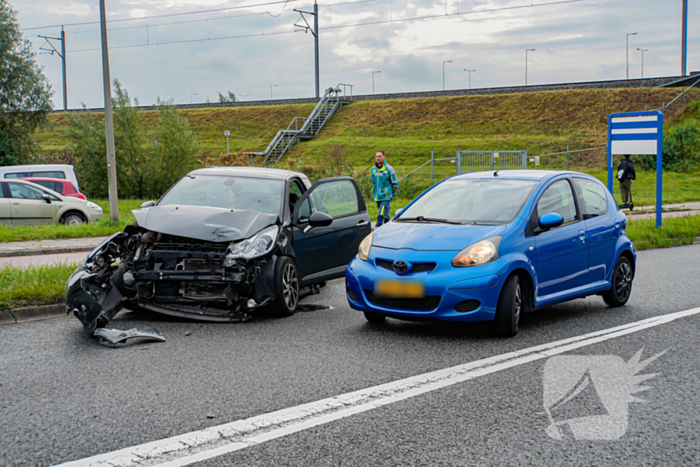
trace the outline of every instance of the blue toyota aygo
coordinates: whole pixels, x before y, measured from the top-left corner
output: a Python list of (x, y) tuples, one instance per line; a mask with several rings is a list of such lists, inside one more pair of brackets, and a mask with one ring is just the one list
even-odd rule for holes
[(365, 238), (346, 271), (347, 298), (351, 307), (364, 312), (366, 319), (373, 323), (383, 322), (386, 317), (470, 322), (493, 321), (496, 333), (502, 336), (515, 336), (523, 313), (549, 305), (597, 294), (612, 308), (624, 305), (630, 296), (636, 263), (635, 247), (626, 234), (626, 218), (605, 186), (592, 176), (574, 172), (521, 170), (470, 173), (453, 177), (433, 186), (397, 213), (392, 220)]

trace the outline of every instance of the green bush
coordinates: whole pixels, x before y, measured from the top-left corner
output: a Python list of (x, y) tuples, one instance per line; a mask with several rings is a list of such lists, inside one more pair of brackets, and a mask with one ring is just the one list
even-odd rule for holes
[[(691, 118), (685, 120), (681, 123), (670, 128), (664, 136), (663, 143), (663, 154), (662, 165), (664, 170), (673, 171), (687, 171), (700, 162), (700, 121)], [(634, 157), (641, 168), (648, 170), (654, 170), (656, 167), (656, 156), (652, 155), (641, 155)]]

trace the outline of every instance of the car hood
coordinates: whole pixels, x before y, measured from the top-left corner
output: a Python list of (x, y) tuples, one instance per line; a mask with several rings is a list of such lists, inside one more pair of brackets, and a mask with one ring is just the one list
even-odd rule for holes
[(133, 211), (139, 226), (152, 231), (210, 242), (230, 242), (248, 238), (268, 226), (276, 223), (278, 216), (274, 214), (261, 213), (253, 211), (194, 206), (157, 206)]
[(399, 222), (390, 222), (375, 230), (372, 243), (373, 246), (395, 249), (410, 249), (418, 251), (460, 251), (471, 244), (487, 238), (501, 234), (507, 226), (501, 225), (496, 226), (474, 225), (459, 225)]

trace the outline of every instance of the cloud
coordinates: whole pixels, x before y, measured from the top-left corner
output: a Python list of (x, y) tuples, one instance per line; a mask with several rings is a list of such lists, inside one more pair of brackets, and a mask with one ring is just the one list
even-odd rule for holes
[[(625, 78), (625, 32), (638, 32), (630, 38), (629, 62), (631, 78), (641, 75), (641, 54), (635, 48), (645, 48), (644, 76), (676, 76), (680, 70), (680, 2), (669, 3), (652, 0), (587, 0), (576, 3), (486, 12), (495, 8), (529, 5), (530, 0), (380, 0), (349, 4), (343, 0), (329, 0), (319, 3), (321, 76), (322, 89), (340, 82), (353, 84), (355, 94), (371, 93), (372, 71), (382, 70), (375, 78), (376, 92), (401, 92), (442, 89), (442, 61), (452, 60), (445, 68), (447, 89), (467, 88), (468, 77), (463, 68), (476, 69), (472, 76), (472, 87), (491, 87), (524, 84), (525, 48), (538, 49), (528, 56), (528, 80), (531, 84)], [(274, 90), (275, 98), (312, 97), (314, 89), (313, 35), (294, 31), (299, 15), (293, 9), (311, 10), (309, 0), (300, 0), (280, 5), (110, 23), (111, 74), (144, 104), (155, 102), (156, 97), (185, 102), (215, 98), (217, 90), (249, 95), (248, 100), (270, 98), (270, 85), (279, 84)], [(95, 24), (67, 27), (69, 105), (76, 108), (81, 101), (92, 107), (102, 106), (102, 79), (99, 26)], [(98, 3), (91, 0), (71, 0), (59, 3), (49, 0), (14, 0), (22, 27), (99, 21)], [(113, 20), (255, 4), (258, 0), (234, 1), (208, 0), (109, 0), (108, 18)], [(55, 91), (54, 102), (61, 103), (61, 63), (57, 56), (41, 55), (37, 57)], [(700, 69), (700, 34), (689, 28), (688, 69)], [(37, 48), (42, 44), (35, 34), (59, 35), (60, 28), (24, 32)], [(700, 21), (700, 9), (690, 9), (689, 25)], [(436, 16), (427, 20), (401, 21), (427, 15)], [(341, 27), (360, 23), (375, 23), (360, 27)]]

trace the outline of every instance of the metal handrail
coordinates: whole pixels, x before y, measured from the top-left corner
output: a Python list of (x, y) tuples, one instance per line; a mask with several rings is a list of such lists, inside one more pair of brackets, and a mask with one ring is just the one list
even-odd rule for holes
[(303, 135), (308, 129), (308, 127), (311, 123), (316, 117), (322, 108), (326, 105), (330, 98), (330, 94), (336, 90), (333, 88), (328, 88), (324, 94), (323, 98), (319, 101), (310, 115), (304, 125), (300, 130)]
[[(308, 118), (309, 117), (294, 117), (294, 118), (287, 128), (286, 131), (299, 131), (299, 128), (297, 123), (300, 119), (305, 123)], [(295, 126), (294, 130), (290, 130), (293, 124)]]
[(667, 104), (663, 104), (660, 110), (664, 110), (665, 108), (669, 106), (679, 98), (682, 96), (684, 96), (687, 92), (689, 90), (699, 83), (700, 83), (700, 79), (699, 77), (696, 81), (682, 92), (671, 101)]

